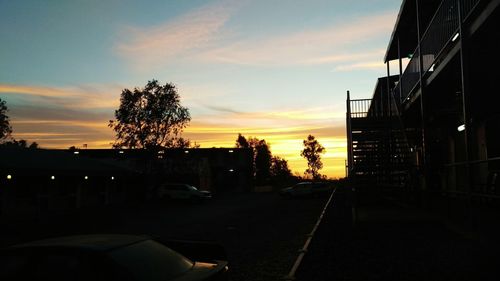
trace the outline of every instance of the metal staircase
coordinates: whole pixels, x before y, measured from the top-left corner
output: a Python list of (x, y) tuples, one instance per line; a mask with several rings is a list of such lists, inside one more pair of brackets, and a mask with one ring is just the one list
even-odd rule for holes
[(347, 106), (348, 164), (348, 174), (357, 186), (374, 186), (388, 189), (404, 187), (409, 179), (412, 162), (412, 155), (405, 128), (399, 114), (399, 111), (393, 98), (385, 100), (380, 96), (375, 95), (373, 99), (365, 99), (351, 100), (348, 93)]

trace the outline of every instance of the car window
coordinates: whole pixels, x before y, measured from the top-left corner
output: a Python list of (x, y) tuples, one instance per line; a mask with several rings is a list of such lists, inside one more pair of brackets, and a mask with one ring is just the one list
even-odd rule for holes
[(195, 187), (190, 185), (187, 185), (187, 186), (189, 190), (197, 191), (199, 190)]
[(190, 270), (194, 264), (188, 259), (167, 247), (157, 242), (150, 240), (140, 242), (121, 248), (116, 249), (110, 252), (110, 257), (120, 266), (127, 269), (132, 274), (136, 280), (141, 280), (160, 281), (169, 280)]

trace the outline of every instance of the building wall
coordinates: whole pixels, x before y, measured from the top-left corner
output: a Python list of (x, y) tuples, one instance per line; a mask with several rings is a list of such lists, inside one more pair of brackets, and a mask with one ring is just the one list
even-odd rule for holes
[(204, 190), (208, 190), (217, 193), (250, 190), (253, 184), (253, 164), (252, 151), (248, 149), (226, 148), (210, 148), (204, 149), (199, 148), (195, 149), (167, 149), (153, 152), (144, 150), (118, 150), (114, 149), (94, 150), (80, 150), (80, 155), (95, 158), (116, 161), (128, 167), (141, 172), (145, 177), (145, 181), (146, 189), (151, 190), (160, 184), (165, 182), (186, 183), (194, 185)]

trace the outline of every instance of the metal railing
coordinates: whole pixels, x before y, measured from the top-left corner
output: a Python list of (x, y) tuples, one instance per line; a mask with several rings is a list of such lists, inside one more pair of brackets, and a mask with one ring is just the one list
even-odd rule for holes
[(500, 157), (481, 160), (466, 162), (453, 163), (444, 166), (441, 175), (440, 179), (443, 186), (443, 192), (454, 194), (459, 194), (476, 198), (493, 198), (500, 199)]
[(423, 72), (427, 72), (435, 62), (435, 60), (441, 53), (447, 44), (453, 39), (459, 28), (459, 17), (458, 12), (459, 8), (459, 4), (457, 0), (443, 0), (438, 8), (421, 40), (421, 45), (423, 57)]
[(413, 88), (416, 86), (420, 79), (420, 57), (419, 59), (420, 53), (418, 46), (414, 51), (413, 55), (400, 79), (401, 87), (401, 96), (402, 100), (407, 99)]
[(382, 101), (379, 99), (359, 99), (355, 100), (350, 100), (350, 118), (358, 118), (377, 117), (381, 117), (394, 116), (397, 112), (393, 105), (387, 101)]
[(417, 84), (419, 80), (420, 64), (420, 60), (419, 56), (422, 55), (422, 69), (423, 73), (429, 72), (433, 71), (439, 61), (440, 57), (446, 49), (449, 44), (457, 39), (459, 28), (459, 9), (461, 13), (462, 22), (470, 15), (480, 0), (443, 0), (436, 11), (420, 41), (421, 51), (417, 47), (410, 61), (401, 77), (401, 86), (400, 97), (402, 102), (408, 98), (410, 93)]
[(481, 0), (460, 0), (461, 4), (462, 19), (464, 20), (468, 17), (471, 12), (480, 1)]
[(395, 103), (398, 107), (400, 106), (402, 98), (401, 93), (401, 85), (398, 83), (392, 90), (392, 96)]
[(353, 118), (366, 118), (368, 115), (369, 110), (372, 103), (372, 99), (359, 99), (357, 100), (350, 100), (350, 117)]

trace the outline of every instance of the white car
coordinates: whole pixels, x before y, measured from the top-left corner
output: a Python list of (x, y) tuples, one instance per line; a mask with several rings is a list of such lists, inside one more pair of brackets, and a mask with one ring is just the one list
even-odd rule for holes
[(207, 191), (200, 191), (195, 187), (191, 185), (187, 184), (181, 184), (170, 183), (166, 184), (159, 185), (157, 192), (160, 199), (182, 199), (194, 201), (200, 201), (212, 198), (211, 192)]

